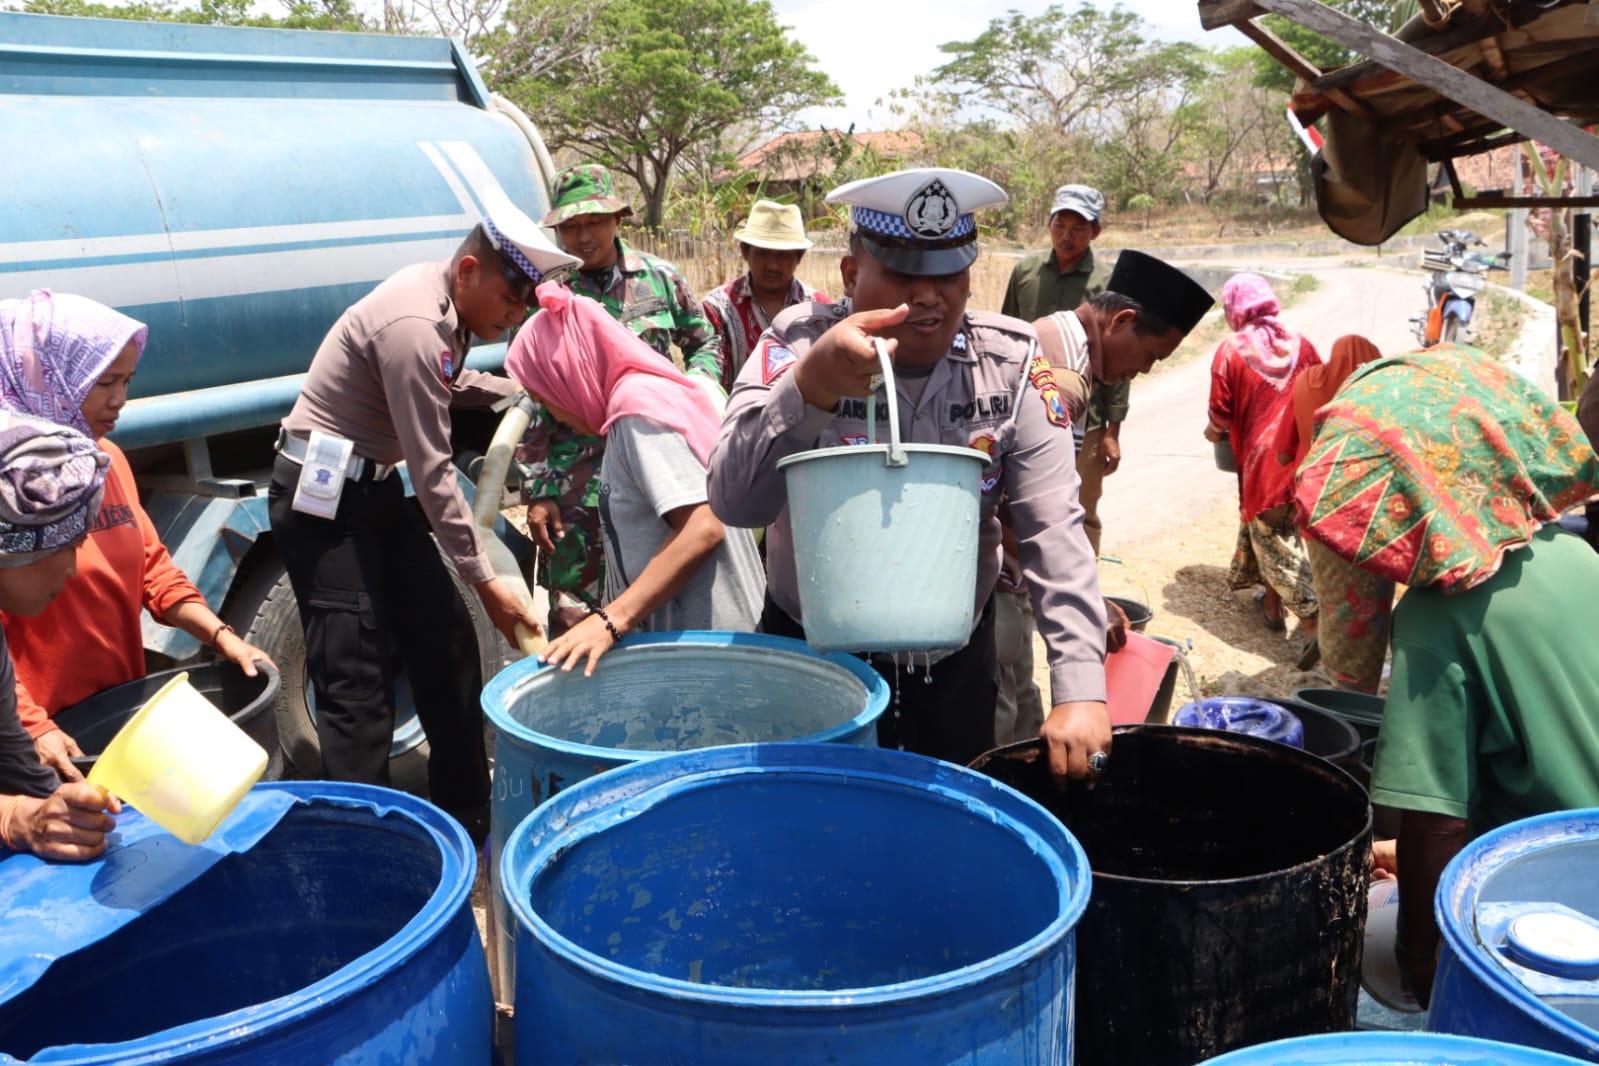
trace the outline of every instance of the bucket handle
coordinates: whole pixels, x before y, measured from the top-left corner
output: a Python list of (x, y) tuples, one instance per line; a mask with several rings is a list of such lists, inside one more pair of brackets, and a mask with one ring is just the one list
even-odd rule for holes
[(888, 467), (902, 467), (908, 465), (908, 457), (900, 439), (897, 393), (890, 355), (882, 338), (873, 336), (872, 343), (878, 358), (881, 373), (874, 378), (866, 406), (867, 436), (871, 442), (876, 443), (875, 410), (875, 393), (880, 386), (885, 389), (889, 419), (889, 446), (885, 462)]

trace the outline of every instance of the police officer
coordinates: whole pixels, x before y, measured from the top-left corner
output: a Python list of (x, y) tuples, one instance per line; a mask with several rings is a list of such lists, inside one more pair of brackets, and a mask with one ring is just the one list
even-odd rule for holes
[[(450, 439), (450, 406), (489, 407), (517, 391), (511, 380), (463, 367), (473, 336), (490, 342), (525, 319), (536, 286), (548, 273), (576, 265), (495, 188), (482, 194), (489, 210), (448, 261), (412, 265), (397, 272), (343, 313), (317, 350), (300, 396), (282, 425), (269, 497), (270, 523), (295, 593), (305, 634), (307, 674), (313, 686), (324, 774), (328, 779), (387, 784), (398, 669), (407, 670), (418, 715), (432, 746), (428, 769), (430, 797), (480, 838), (486, 830), (489, 786), (479, 699), (482, 677), (470, 618), (438, 553), (447, 553), (462, 581), (475, 589), (493, 623), (514, 645), (517, 621), (537, 632), (537, 620), (492, 572), (457, 480)], [(416, 496), (408, 499), (395, 465), (406, 464)]]
[[(967, 310), (970, 266), (977, 256), (974, 210), (1006, 202), (1004, 190), (979, 176), (952, 169), (917, 169), (845, 184), (828, 195), (829, 202), (850, 204), (852, 229), (841, 271), (848, 304), (802, 304), (780, 313), (739, 375), (710, 466), (709, 499), (717, 516), (736, 526), (768, 526), (768, 601), (762, 628), (780, 634), (802, 636), (794, 557), (807, 546), (793, 543), (779, 459), (809, 449), (865, 439), (865, 405), (877, 367), (873, 337), (885, 338), (895, 363), (902, 436), (910, 442), (976, 447), (992, 457), (982, 479), (980, 562), (975, 593), (980, 619), (965, 647), (932, 663), (930, 685), (918, 675), (900, 678), (898, 706), (878, 724), (881, 743), (964, 763), (993, 745), (997, 682), (992, 597), (1000, 562), (998, 500), (1007, 494), (1024, 572), (1049, 652), (1052, 706), (1043, 728), (1054, 773), (1082, 778), (1108, 754), (1112, 737), (1105, 707), (1105, 618), (1093, 556), (1083, 531), (1070, 420), (1031, 327), (1013, 318)], [(876, 654), (872, 663), (892, 680), (896, 665)]]

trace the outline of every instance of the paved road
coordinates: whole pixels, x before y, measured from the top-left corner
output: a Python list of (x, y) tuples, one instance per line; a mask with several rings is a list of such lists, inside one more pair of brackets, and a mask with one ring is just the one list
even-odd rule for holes
[[(1134, 384), (1130, 415), (1121, 432), (1123, 461), (1117, 473), (1106, 480), (1100, 511), (1104, 526), (1101, 552), (1115, 557), (1120, 547), (1154, 535), (1179, 535), (1184, 526), (1209, 518), (1220, 499), (1237, 497), (1235, 476), (1216, 470), (1211, 444), (1202, 438), (1209, 384), (1210, 357), (1204, 356)], [(1321, 283), (1283, 316), (1290, 325), (1307, 335), (1325, 356), (1336, 338), (1347, 333), (1362, 333), (1386, 352), (1405, 351), (1413, 342), (1408, 321), (1421, 302), (1421, 274), (1355, 266), (1341, 259), (1299, 259), (1256, 263), (1253, 268), (1314, 274)]]

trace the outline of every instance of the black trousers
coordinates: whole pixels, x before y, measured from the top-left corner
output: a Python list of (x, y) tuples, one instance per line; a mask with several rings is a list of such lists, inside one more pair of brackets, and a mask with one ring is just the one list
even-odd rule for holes
[[(862, 657), (890, 684), (890, 703), (878, 723), (879, 744), (965, 765), (994, 746), (994, 714), (999, 685), (993, 596), (989, 597), (967, 645), (925, 670), (918, 656), (902, 652), (897, 668), (883, 653)], [(804, 640), (803, 627), (767, 596), (760, 625), (762, 632)]]
[(473, 829), (486, 815), (490, 793), (480, 696), (483, 681), (472, 621), (432, 538), (420, 504), (404, 495), (401, 478), (393, 475), (381, 481), (346, 482), (335, 519), (325, 519), (295, 511), (290, 506), (301, 467), (279, 456), (268, 495), (271, 526), (297, 600), (305, 635), (307, 675), (314, 690), (318, 734), (326, 779), (387, 785), (389, 752), (395, 721), (395, 683), (402, 666), (408, 676), (417, 714), (431, 745), (428, 773), (431, 800)]

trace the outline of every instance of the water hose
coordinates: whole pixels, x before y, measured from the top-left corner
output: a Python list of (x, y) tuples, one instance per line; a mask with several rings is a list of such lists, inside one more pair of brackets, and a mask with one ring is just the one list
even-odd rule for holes
[[(533, 597), (515, 557), (494, 532), (494, 526), (499, 516), (500, 503), (515, 449), (528, 429), (533, 413), (532, 401), (524, 394), (519, 394), (516, 400), (506, 411), (490, 443), (477, 478), (473, 514), (482, 547), (496, 579), (506, 583), (517, 600), (531, 613), (534, 605)], [(542, 634), (533, 632), (520, 622), (515, 627), (517, 647), (524, 656), (534, 656), (543, 651), (547, 642)]]

